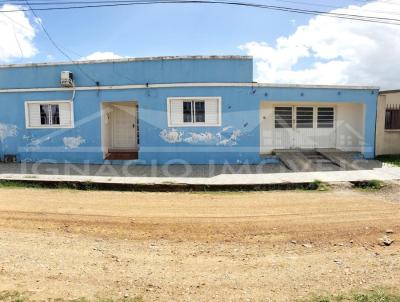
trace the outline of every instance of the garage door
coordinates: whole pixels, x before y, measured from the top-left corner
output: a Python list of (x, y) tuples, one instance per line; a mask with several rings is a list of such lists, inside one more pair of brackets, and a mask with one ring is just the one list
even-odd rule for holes
[(273, 141), (274, 149), (289, 149), (302, 148), (306, 149), (313, 148), (335, 148), (336, 142), (335, 108), (333, 107), (305, 106), (274, 106), (274, 118)]

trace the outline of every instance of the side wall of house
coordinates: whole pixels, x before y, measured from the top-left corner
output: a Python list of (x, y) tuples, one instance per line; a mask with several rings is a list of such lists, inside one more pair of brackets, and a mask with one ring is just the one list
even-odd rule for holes
[(387, 106), (395, 105), (400, 106), (400, 92), (396, 93), (381, 94), (378, 99), (377, 121), (376, 130), (376, 154), (379, 155), (400, 154), (400, 130), (389, 130), (385, 129), (385, 114)]

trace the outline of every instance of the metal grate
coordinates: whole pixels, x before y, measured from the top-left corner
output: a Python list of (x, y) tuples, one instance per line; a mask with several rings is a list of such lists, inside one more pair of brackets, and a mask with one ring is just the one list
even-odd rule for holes
[(390, 130), (400, 129), (400, 105), (398, 104), (388, 104), (386, 108), (385, 117), (385, 129)]
[(275, 128), (292, 128), (292, 107), (275, 107)]
[(320, 107), (318, 108), (317, 127), (320, 128), (333, 128), (334, 126), (334, 108), (332, 107)]
[(312, 107), (297, 107), (296, 110), (296, 128), (313, 128), (313, 120), (314, 108)]

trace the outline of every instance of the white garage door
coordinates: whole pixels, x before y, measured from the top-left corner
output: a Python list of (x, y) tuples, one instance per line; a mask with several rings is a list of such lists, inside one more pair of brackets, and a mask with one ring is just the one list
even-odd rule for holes
[(335, 107), (304, 106), (275, 106), (274, 109), (273, 141), (274, 149), (293, 149), (302, 148), (306, 149), (313, 148), (336, 148), (336, 142)]

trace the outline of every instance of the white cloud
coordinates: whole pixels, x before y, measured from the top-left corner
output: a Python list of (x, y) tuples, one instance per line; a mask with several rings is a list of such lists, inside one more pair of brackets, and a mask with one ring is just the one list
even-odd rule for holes
[[(257, 80), (263, 82), (326, 84), (355, 84), (376, 85), (386, 88), (399, 88), (400, 66), (398, 59), (400, 52), (400, 26), (381, 24), (339, 19), (321, 16), (311, 18), (307, 25), (299, 26), (293, 34), (288, 36), (283, 36), (277, 39), (275, 45), (270, 45), (264, 42), (249, 42), (239, 47), (250, 55), (254, 56), (256, 63)], [(393, 18), (400, 14), (400, 6), (379, 0), (360, 6), (351, 6), (347, 9), (337, 9), (332, 12), (339, 13), (346, 13)]]
[(119, 59), (124, 57), (111, 52), (93, 52), (93, 53), (85, 57), (82, 57), (81, 60), (97, 60), (114, 59)]
[(0, 7), (0, 62), (9, 62), (15, 59), (22, 58), (29, 58), (37, 54), (37, 50), (33, 43), (33, 40), (35, 36), (35, 30), (25, 12), (15, 12), (1, 13), (1, 11), (7, 11), (22, 8), (19, 6), (9, 4), (5, 4)]

